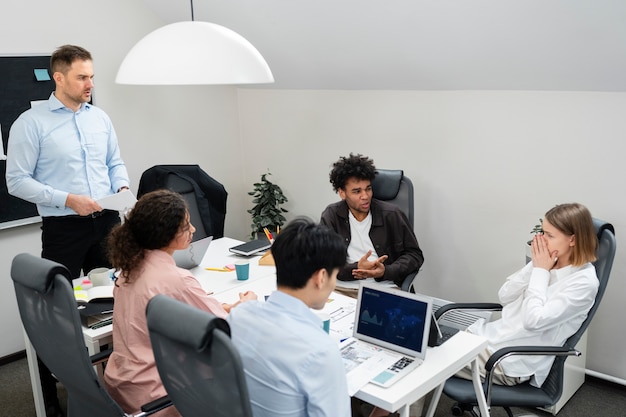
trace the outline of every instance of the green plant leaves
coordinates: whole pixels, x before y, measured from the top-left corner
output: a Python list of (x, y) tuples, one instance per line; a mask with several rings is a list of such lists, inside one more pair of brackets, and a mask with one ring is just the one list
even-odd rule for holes
[(251, 236), (254, 240), (257, 232), (261, 231), (266, 227), (275, 232), (277, 226), (281, 226), (286, 222), (286, 218), (281, 214), (289, 211), (279, 206), (289, 201), (278, 184), (271, 183), (266, 177), (272, 173), (268, 173), (261, 176), (261, 182), (257, 182), (253, 184), (254, 190), (247, 193), (255, 198), (251, 202), (255, 205), (250, 209), (246, 211), (252, 215), (252, 231)]

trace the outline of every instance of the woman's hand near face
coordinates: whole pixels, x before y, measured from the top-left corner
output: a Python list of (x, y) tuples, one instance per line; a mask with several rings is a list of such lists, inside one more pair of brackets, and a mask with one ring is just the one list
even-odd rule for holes
[(556, 264), (558, 259), (557, 255), (558, 255), (557, 251), (550, 252), (546, 242), (545, 237), (541, 234), (535, 235), (531, 244), (531, 249), (533, 266), (536, 267), (548, 270), (548, 271), (552, 269)]

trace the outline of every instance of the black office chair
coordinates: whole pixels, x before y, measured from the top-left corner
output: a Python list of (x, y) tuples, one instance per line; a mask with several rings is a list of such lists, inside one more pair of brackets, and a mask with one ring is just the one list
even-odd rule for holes
[(157, 295), (150, 300), (146, 310), (149, 333), (159, 374), (169, 396), (177, 409), (185, 417), (205, 416), (253, 417), (242, 363), (239, 354), (230, 339), (230, 327), (226, 321), (209, 313), (164, 295)]
[[(496, 406), (503, 407), (509, 417), (513, 417), (510, 407), (534, 407), (544, 408), (553, 406), (560, 398), (563, 390), (564, 374), (564, 366), (567, 356), (580, 356), (580, 352), (574, 348), (586, 330), (597, 310), (605, 292), (615, 255), (616, 245), (614, 228), (611, 224), (598, 219), (593, 219), (599, 242), (597, 253), (597, 259), (594, 264), (599, 282), (599, 287), (594, 304), (578, 331), (567, 339), (563, 346), (523, 346), (504, 348), (497, 351), (490, 357), (486, 364), (486, 375), (484, 388), (488, 406)], [(513, 386), (493, 385), (491, 370), (502, 360), (513, 355), (554, 355), (555, 359), (548, 376), (541, 388), (532, 387), (529, 382)], [(472, 382), (461, 378), (451, 377), (444, 386), (444, 393), (458, 403), (453, 406), (452, 412), (456, 416), (460, 416), (466, 411), (470, 411), (476, 416), (473, 409), (477, 403)], [(491, 303), (460, 303), (444, 305), (435, 313), (437, 320), (447, 312), (454, 309), (461, 309), (502, 310), (502, 305)]]
[[(409, 221), (412, 229), (414, 229), (414, 190), (413, 185), (410, 179), (404, 175), (402, 170), (396, 170), (378, 169), (376, 176), (371, 183), (374, 198), (397, 205), (404, 213)], [(414, 292), (412, 285), (418, 271), (407, 275), (401, 286), (401, 290)]]
[(179, 193), (186, 201), (189, 208), (190, 219), (196, 230), (193, 237), (193, 242), (212, 235), (215, 240), (224, 236), (224, 227), (226, 211), (227, 193), (223, 185), (211, 177), (197, 165), (157, 165), (143, 172), (141, 177), (137, 194), (138, 198), (148, 192), (163, 188)]
[[(11, 270), (20, 316), (25, 330), (39, 357), (59, 381), (65, 386), (68, 396), (67, 417), (112, 417), (116, 416), (129, 417), (110, 396), (103, 386), (93, 366), (100, 363), (111, 353), (107, 351), (90, 357), (85, 345), (81, 323), (73, 290), (70, 285), (70, 273), (65, 267), (57, 263), (28, 254), (18, 254), (13, 260)], [(165, 397), (141, 408), (146, 412), (137, 415), (150, 415), (171, 405), (170, 400)]]

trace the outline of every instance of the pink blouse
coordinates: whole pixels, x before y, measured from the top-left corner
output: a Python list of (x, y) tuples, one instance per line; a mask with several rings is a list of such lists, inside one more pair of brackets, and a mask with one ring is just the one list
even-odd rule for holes
[[(113, 352), (106, 366), (104, 377), (106, 387), (111, 396), (118, 402), (125, 412), (130, 413), (138, 412), (141, 406), (166, 394), (158, 373), (150, 343), (145, 312), (148, 301), (155, 295), (163, 294), (210, 312), (219, 317), (226, 317), (227, 313), (216, 299), (207, 295), (199, 283), (188, 270), (177, 267), (172, 256), (161, 250), (147, 251), (145, 259), (139, 273), (131, 283), (122, 283), (120, 278), (114, 290), (115, 305), (113, 315)], [(180, 416), (173, 406), (154, 415), (159, 417), (172, 416)]]

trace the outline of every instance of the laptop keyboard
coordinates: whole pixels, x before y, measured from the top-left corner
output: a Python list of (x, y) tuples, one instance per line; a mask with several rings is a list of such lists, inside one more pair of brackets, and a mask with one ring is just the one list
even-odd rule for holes
[(398, 372), (403, 369), (414, 361), (414, 359), (406, 357), (402, 357), (387, 369), (393, 372)]
[(442, 329), (441, 335), (442, 333), (441, 341), (442, 343), (446, 341), (456, 334), (458, 331), (459, 330), (453, 331), (446, 331)]

